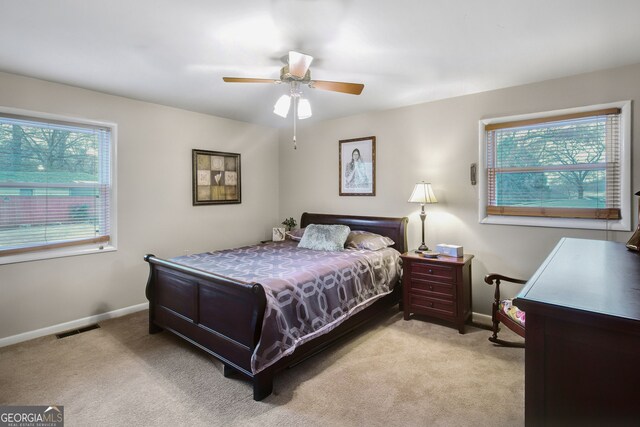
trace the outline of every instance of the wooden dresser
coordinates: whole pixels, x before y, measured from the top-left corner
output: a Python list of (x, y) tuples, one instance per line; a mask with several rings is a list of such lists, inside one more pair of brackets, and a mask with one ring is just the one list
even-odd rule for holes
[(403, 265), (403, 303), (404, 319), (409, 320), (412, 313), (438, 318), (450, 322), (455, 325), (460, 333), (464, 333), (464, 327), (471, 314), (471, 261), (473, 255), (466, 255), (460, 258), (443, 256), (436, 258), (426, 258), (418, 254), (409, 252), (402, 255)]
[(626, 249), (624, 244), (613, 242), (563, 238), (513, 302), (526, 312), (525, 389), (525, 420), (527, 426), (597, 426), (640, 425), (640, 255)]

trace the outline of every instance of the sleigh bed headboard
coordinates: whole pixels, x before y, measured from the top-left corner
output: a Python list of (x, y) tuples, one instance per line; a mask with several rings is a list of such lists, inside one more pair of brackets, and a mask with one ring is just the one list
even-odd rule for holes
[(406, 226), (408, 221), (407, 217), (394, 218), (388, 217), (353, 216), (345, 215), (323, 214), (305, 212), (302, 214), (300, 227), (305, 227), (310, 224), (337, 224), (349, 226), (353, 230), (359, 230), (366, 231), (386, 236), (392, 239), (395, 243), (393, 247), (401, 253), (407, 252), (407, 245)]

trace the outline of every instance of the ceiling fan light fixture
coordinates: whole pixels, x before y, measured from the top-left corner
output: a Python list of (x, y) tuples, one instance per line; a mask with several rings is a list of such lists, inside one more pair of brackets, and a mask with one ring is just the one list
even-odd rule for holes
[(274, 107), (273, 111), (275, 114), (285, 118), (287, 117), (290, 108), (291, 100), (290, 96), (286, 95), (282, 95), (277, 101)]
[(297, 121), (309, 118), (312, 114), (310, 102), (302, 97), (301, 85), (306, 85), (310, 88), (356, 95), (360, 95), (364, 87), (364, 84), (332, 81), (311, 80), (310, 66), (313, 61), (313, 56), (290, 50), (288, 56), (283, 58), (285, 65), (280, 69), (280, 80), (270, 79), (235, 77), (223, 77), (224, 81), (230, 83), (256, 83), (289, 84), (289, 94), (281, 96), (274, 105), (273, 113), (283, 118), (287, 118), (289, 111), (293, 110), (292, 116), (293, 122), (293, 134), (294, 150), (296, 146)]
[(302, 120), (308, 118), (312, 116), (312, 112), (311, 107), (309, 100), (302, 98), (300, 98), (298, 103), (297, 108), (298, 119)]

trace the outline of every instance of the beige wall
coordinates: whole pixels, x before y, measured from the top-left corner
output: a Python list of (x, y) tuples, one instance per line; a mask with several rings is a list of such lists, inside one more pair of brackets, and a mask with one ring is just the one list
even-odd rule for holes
[[(626, 240), (630, 233), (488, 225), (477, 224), (477, 188), (469, 184), (468, 164), (478, 161), (478, 120), (489, 117), (519, 114), (640, 98), (640, 65), (628, 67), (335, 120), (299, 128), (297, 152), (292, 149), (291, 130), (276, 130), (0, 72), (0, 106), (11, 107), (118, 123), (118, 251), (0, 266), (0, 339), (6, 337), (145, 302), (144, 289), (148, 269), (141, 256), (149, 251), (163, 257), (252, 243), (269, 236), (271, 227), (290, 215), (299, 218), (303, 211), (410, 217), (409, 247), (419, 244), (420, 226), (417, 206), (406, 203), (414, 183), (423, 179), (432, 182), (440, 204), (427, 206), (427, 243), (432, 246), (439, 242), (462, 244), (467, 252), (474, 254), (474, 310), (488, 314), (492, 291), (481, 279), (489, 270), (528, 278), (561, 236)], [(191, 174), (190, 157), (192, 147), (242, 153), (242, 205), (191, 207)], [(338, 140), (373, 135), (377, 137), (377, 195), (373, 197), (339, 197), (337, 171)], [(638, 137), (633, 138), (633, 165), (640, 164)], [(640, 190), (640, 176), (634, 174), (632, 190)], [(634, 129), (638, 124), (638, 114), (633, 113)]]
[[(478, 161), (478, 121), (483, 118), (538, 112), (624, 100), (640, 100), (640, 64), (621, 68), (417, 105), (403, 108), (355, 116), (308, 126), (303, 121), (298, 130), (298, 149), (294, 152), (291, 141), (291, 130), (280, 130), (280, 217), (299, 216), (303, 211), (388, 216), (409, 216), (409, 246), (415, 248), (419, 243), (420, 235), (419, 206), (407, 203), (414, 183), (424, 179), (432, 183), (439, 204), (427, 206), (426, 241), (431, 248), (438, 243), (462, 244), (466, 252), (474, 254), (473, 271), (473, 311), (489, 314), (493, 290), (481, 280), (487, 272), (499, 272), (525, 278), (530, 276), (562, 236), (626, 241), (631, 233), (618, 233), (599, 231), (516, 226), (482, 225), (478, 223), (478, 188), (469, 183), (469, 165)], [(377, 193), (375, 197), (338, 197), (338, 139), (377, 136)], [(640, 149), (638, 137), (634, 135), (632, 146), (632, 165), (640, 165)], [(640, 190), (640, 175), (633, 174), (632, 191)], [(638, 129), (639, 121), (638, 114), (633, 112), (633, 129)], [(334, 94), (337, 103), (346, 95)], [(637, 200), (633, 200), (633, 213), (637, 212)], [(518, 289), (513, 287), (510, 293), (515, 294)]]
[[(118, 250), (114, 252), (28, 262), (0, 266), (0, 338), (6, 337), (146, 302), (144, 294), (148, 268), (142, 257), (150, 252), (163, 257), (182, 255), (185, 250), (196, 252), (258, 242), (268, 236), (273, 225), (280, 222), (278, 212), (278, 135), (277, 130), (47, 82), (0, 73), (0, 105), (69, 116), (118, 123), (117, 167), (118, 193)], [(204, 206), (192, 207), (191, 202), (191, 148), (215, 150), (241, 153), (242, 177), (242, 203), (236, 205)]]

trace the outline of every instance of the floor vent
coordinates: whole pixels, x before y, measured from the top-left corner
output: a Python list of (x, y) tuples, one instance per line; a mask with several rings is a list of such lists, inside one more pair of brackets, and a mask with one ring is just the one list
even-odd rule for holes
[(68, 331), (57, 334), (55, 336), (59, 339), (78, 334), (92, 330), (100, 328), (101, 327), (97, 324), (93, 324), (85, 327)]

